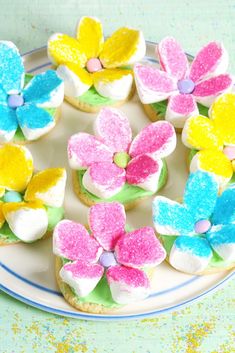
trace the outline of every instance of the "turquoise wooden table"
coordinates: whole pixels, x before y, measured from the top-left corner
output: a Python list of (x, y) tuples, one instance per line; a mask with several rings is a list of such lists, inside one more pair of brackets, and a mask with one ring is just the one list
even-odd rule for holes
[[(0, 353), (73, 353), (80, 352), (103, 353), (121, 352), (140, 353), (231, 353), (235, 352), (235, 280), (228, 282), (224, 288), (187, 308), (148, 320), (112, 323), (79, 321), (58, 317), (38, 310), (18, 302), (0, 291)], [(230, 54), (230, 71), (235, 73), (235, 0), (172, 0), (168, 1), (150, 0), (141, 0), (131, 1), (119, 0), (118, 4), (113, 0), (72, 0), (64, 2), (56, 0), (16, 0), (9, 2), (0, 0), (0, 38), (14, 41), (22, 52), (44, 45), (49, 35), (54, 32), (62, 32), (72, 34), (78, 18), (84, 15), (97, 16), (102, 20), (106, 34), (110, 34), (116, 28), (124, 24), (143, 29), (146, 39), (153, 41), (158, 41), (166, 35), (173, 35), (180, 41), (187, 52), (195, 54), (198, 49), (209, 40), (215, 39), (223, 41)]]

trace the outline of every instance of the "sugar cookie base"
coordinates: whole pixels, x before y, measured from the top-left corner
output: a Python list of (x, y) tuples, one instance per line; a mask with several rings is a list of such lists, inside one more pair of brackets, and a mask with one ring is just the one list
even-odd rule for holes
[(21, 240), (20, 239), (15, 241), (16, 242), (11, 242), (11, 243), (3, 241), (4, 240), (0, 240), (0, 246), (8, 246), (17, 244), (21, 243), (28, 244), (36, 243), (35, 242), (43, 240), (48, 238), (51, 237), (53, 231), (47, 231), (42, 238), (39, 239), (34, 242), (29, 243), (25, 242), (24, 242)]
[[(164, 120), (161, 115), (156, 112), (151, 106), (150, 104), (142, 104), (143, 107), (145, 112), (151, 121), (154, 122), (161, 120)], [(174, 127), (177, 134), (178, 133), (182, 133), (183, 128), (178, 128)]]

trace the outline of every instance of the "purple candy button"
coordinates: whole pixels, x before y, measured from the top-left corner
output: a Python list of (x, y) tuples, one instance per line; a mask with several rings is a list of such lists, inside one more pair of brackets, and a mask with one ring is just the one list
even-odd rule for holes
[(201, 221), (196, 222), (194, 228), (196, 233), (201, 234), (206, 233), (211, 227), (211, 222), (208, 220), (199, 220)]
[(117, 264), (114, 254), (111, 252), (103, 252), (100, 257), (99, 261), (102, 266), (107, 268), (111, 266), (115, 266)]
[(23, 105), (24, 104), (24, 100), (23, 96), (15, 94), (13, 94), (8, 96), (8, 106), (11, 108), (15, 109)]
[(184, 80), (179, 80), (177, 84), (179, 91), (182, 94), (188, 94), (192, 93), (195, 87), (195, 86), (194, 82), (190, 79), (182, 79)]

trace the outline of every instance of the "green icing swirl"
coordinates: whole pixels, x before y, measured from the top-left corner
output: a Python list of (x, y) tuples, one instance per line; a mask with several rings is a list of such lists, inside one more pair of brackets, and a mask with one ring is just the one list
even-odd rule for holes
[(76, 98), (77, 100), (81, 102), (86, 103), (92, 106), (100, 106), (106, 105), (106, 106), (110, 105), (114, 105), (116, 102), (116, 101), (102, 96), (98, 93), (94, 87), (93, 85), (89, 90), (82, 95)]

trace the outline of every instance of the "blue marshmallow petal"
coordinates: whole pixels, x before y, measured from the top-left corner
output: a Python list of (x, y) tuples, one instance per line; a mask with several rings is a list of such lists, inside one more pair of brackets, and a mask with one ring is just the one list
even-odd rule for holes
[(24, 78), (25, 72), (22, 59), (16, 46), (12, 42), (4, 41), (0, 41), (0, 84), (4, 90), (8, 94), (16, 94), (20, 92), (23, 87), (24, 83)]
[(235, 188), (227, 188), (222, 194), (222, 195), (217, 198), (217, 200), (212, 218), (212, 221), (214, 225), (235, 223)]
[(210, 231), (206, 235), (209, 242), (214, 251), (223, 259), (226, 261), (231, 262), (235, 262), (235, 225), (231, 223), (231, 225), (220, 226), (216, 226), (212, 227)]
[(10, 108), (6, 105), (0, 104), (0, 142), (6, 142), (10, 141), (13, 137), (17, 129), (18, 125), (17, 119), (16, 117), (15, 110), (14, 110)]
[(7, 100), (8, 96), (4, 90), (1, 86), (0, 84), (0, 104), (7, 105)]

